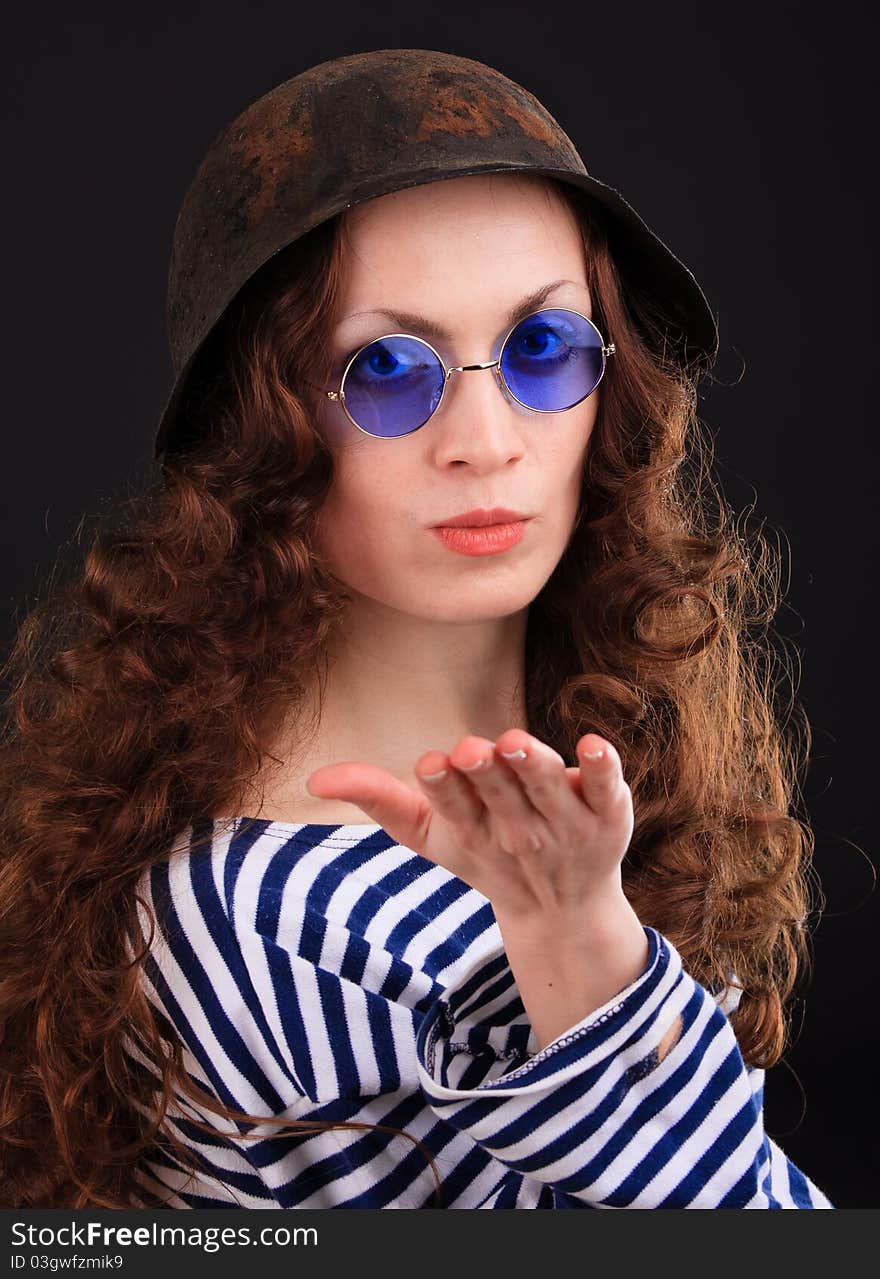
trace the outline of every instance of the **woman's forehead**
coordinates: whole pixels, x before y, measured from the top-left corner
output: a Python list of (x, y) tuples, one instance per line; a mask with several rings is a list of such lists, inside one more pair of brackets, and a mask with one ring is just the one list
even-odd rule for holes
[(587, 288), (583, 241), (577, 217), (549, 184), (532, 179), (526, 182), (516, 175), (482, 175), (428, 184), (381, 197), (350, 210), (344, 241), (340, 318), (388, 306), (401, 311), (424, 314), (427, 296), (452, 301), (459, 292), (466, 298), (481, 288), (510, 306), (553, 279), (566, 278), (582, 289)]
[(344, 218), (347, 233), (352, 237), (364, 238), (388, 228), (418, 228), (431, 223), (446, 228), (452, 223), (466, 226), (480, 222), (494, 223), (498, 218), (521, 221), (554, 219), (576, 225), (577, 221), (568, 201), (558, 187), (548, 179), (529, 174), (506, 173), (498, 174), (465, 175), (412, 186), (364, 201), (348, 210)]

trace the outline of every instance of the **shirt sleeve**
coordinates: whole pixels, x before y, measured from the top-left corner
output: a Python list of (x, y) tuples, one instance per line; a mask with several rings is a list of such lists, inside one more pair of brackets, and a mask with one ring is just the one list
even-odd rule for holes
[[(723, 1003), (685, 972), (679, 952), (663, 934), (645, 925), (650, 948), (647, 968), (633, 983), (523, 1063), (497, 1013), (499, 970), (497, 964), (466, 973), (435, 1002), (417, 1034), (418, 1070), (423, 1090), (434, 1111), (509, 1167), (552, 1188), (556, 1207), (633, 1208), (834, 1208), (824, 1193), (794, 1165), (763, 1129), (764, 1070), (746, 1066)], [(677, 1015), (683, 1020), (678, 1038), (661, 1060), (657, 1049)]]

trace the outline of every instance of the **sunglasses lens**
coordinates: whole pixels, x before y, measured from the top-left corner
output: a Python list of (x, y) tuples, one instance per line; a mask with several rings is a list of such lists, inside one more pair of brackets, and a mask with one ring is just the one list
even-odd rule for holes
[(501, 367), (505, 379), (513, 395), (528, 407), (545, 412), (560, 411), (574, 406), (593, 391), (601, 378), (604, 366), (601, 338), (597, 330), (586, 318), (566, 309), (546, 309), (524, 319), (510, 334), (502, 354)]
[(380, 339), (366, 346), (358, 355), (348, 370), (344, 383), (345, 408), (361, 429), (376, 437), (391, 438), (406, 435), (420, 428), (437, 408), (443, 389), (444, 373), (438, 359), (427, 345), (418, 339), (405, 336), (393, 336)]

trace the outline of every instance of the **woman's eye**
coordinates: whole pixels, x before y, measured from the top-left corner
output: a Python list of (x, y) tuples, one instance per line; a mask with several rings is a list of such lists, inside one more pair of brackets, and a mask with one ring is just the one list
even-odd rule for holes
[(553, 328), (546, 324), (531, 326), (517, 335), (514, 347), (517, 354), (527, 357), (544, 357), (562, 354), (567, 348), (567, 343)]
[(372, 372), (378, 374), (392, 373), (398, 366), (398, 361), (395, 357), (387, 348), (380, 347), (370, 351), (365, 361)]
[(538, 354), (553, 348), (554, 344), (558, 344), (559, 338), (547, 328), (530, 330), (521, 336), (521, 346), (524, 351)]

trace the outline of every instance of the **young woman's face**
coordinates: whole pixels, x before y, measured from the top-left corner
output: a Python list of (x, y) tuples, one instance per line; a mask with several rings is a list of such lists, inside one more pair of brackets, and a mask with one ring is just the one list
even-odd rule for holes
[[(441, 406), (420, 430), (389, 440), (366, 435), (351, 424), (340, 404), (327, 400), (318, 424), (334, 458), (334, 478), (320, 516), (319, 543), (336, 575), (354, 592), (404, 614), (446, 621), (476, 621), (508, 615), (527, 607), (550, 577), (569, 540), (577, 514), (585, 453), (597, 414), (602, 386), (573, 408), (552, 414), (530, 411), (506, 396), (492, 370), (452, 372)], [(383, 309), (425, 316), (450, 334), (449, 342), (417, 330), (451, 366), (496, 359), (513, 307), (537, 290), (560, 280), (543, 305), (572, 308), (592, 318), (581, 237), (572, 213), (547, 184), (513, 175), (478, 175), (437, 182), (384, 196), (352, 209), (339, 318), (332, 335), (335, 390), (348, 359), (359, 346), (398, 329)], [(520, 542), (498, 553), (474, 556), (452, 550), (432, 530), (444, 520), (475, 509), (505, 507), (529, 516)]]

